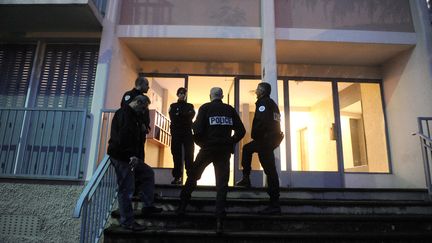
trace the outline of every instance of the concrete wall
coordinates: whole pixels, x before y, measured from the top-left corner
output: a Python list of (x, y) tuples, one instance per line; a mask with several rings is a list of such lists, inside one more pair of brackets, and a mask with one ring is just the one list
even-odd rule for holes
[(287, 28), (336, 29), (365, 30), (380, 31), (414, 32), (410, 11), (409, 1), (403, 0), (308, 0), (275, 0), (275, 19), (276, 27)]
[(122, 4), (120, 22), (121, 25), (192, 25), (215, 26), (260, 26), (260, 0), (220, 0), (216, 1), (212, 0), (174, 0), (154, 1), (152, 2), (140, 0), (123, 0)]
[(121, 99), (123, 95), (126, 91), (131, 90), (135, 85), (135, 81), (140, 70), (139, 61), (135, 55), (131, 52), (129, 48), (120, 41), (116, 40), (114, 44), (112, 60), (109, 78), (106, 95), (105, 104), (104, 108), (113, 109), (118, 109), (120, 106)]
[(68, 242), (72, 243), (79, 242), (80, 226), (80, 220), (72, 218), (72, 214), (76, 203), (84, 186), (74, 185), (52, 185), (46, 183), (42, 184), (37, 183), (33, 184), (24, 182), (20, 183), (8, 183), (2, 182), (0, 185), (0, 195), (2, 195), (0, 202), (0, 216), (13, 215), (36, 216), (40, 221), (37, 237), (22, 236), (0, 235), (0, 242), (38, 242), (42, 243), (57, 242)]
[(358, 175), (353, 174), (345, 176), (345, 180), (348, 187), (382, 187), (425, 188), (425, 180), (420, 143), (418, 137), (410, 135), (414, 132), (418, 131), (417, 121), (417, 117), (421, 116), (432, 117), (432, 96), (431, 53), (432, 33), (425, 6), (425, 1), (415, 0), (410, 0), (410, 5), (413, 10), (413, 16), (414, 24), (417, 35), (418, 42), (415, 48), (404, 52), (383, 65), (383, 76), (385, 112), (387, 116), (388, 135), (390, 151), (390, 158), (393, 174), (381, 175), (372, 174)]
[[(217, 75), (253, 75), (260, 76), (260, 63), (239, 63), (217, 62), (189, 62), (151, 61), (140, 61), (140, 67), (144, 72), (153, 73), (176, 74), (194, 74)], [(323, 65), (282, 64), (278, 64), (278, 76), (306, 77), (336, 78), (378, 79), (382, 79), (382, 71), (380, 67), (362, 66)]]

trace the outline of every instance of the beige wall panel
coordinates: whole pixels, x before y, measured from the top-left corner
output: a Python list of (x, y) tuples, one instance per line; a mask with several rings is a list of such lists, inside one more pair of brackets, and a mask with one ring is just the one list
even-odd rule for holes
[(386, 143), (385, 125), (381, 103), (381, 95), (375, 84), (360, 84), (362, 99), (361, 97), (362, 105), (363, 119), (367, 151), (367, 159), (370, 172), (389, 172), (388, 167), (387, 148)]
[(414, 32), (410, 10), (409, 1), (405, 0), (275, 0), (275, 11), (276, 27), (285, 28), (297, 28), (330, 29), (361, 30), (384, 31), (409, 32)]
[(380, 67), (354, 66), (330, 65), (314, 65), (288, 64), (278, 64), (278, 76), (306, 77), (329, 78), (345, 78), (368, 79), (382, 79), (382, 72)]
[(120, 106), (121, 99), (124, 93), (125, 92), (133, 88), (139, 69), (139, 62), (135, 55), (131, 52), (129, 48), (121, 42), (117, 41), (116, 46), (118, 47), (113, 49), (113, 54), (111, 62), (112, 62), (106, 96), (105, 103), (105, 108), (110, 109), (118, 109)]
[[(140, 64), (142, 70), (147, 73), (181, 74), (228, 75), (253, 75), (260, 76), (260, 64), (256, 63), (233, 63), (211, 62), (175, 62), (153, 61), (142, 61)], [(370, 79), (382, 79), (382, 74), (381, 67), (352, 66), (332, 65), (307, 65), (285, 64), (278, 64), (278, 76), (305, 77), (334, 78), (347, 78)]]
[(333, 105), (331, 99), (326, 99), (311, 107), (311, 114), (313, 122), (313, 126), (311, 128), (310, 134), (313, 134), (313, 140), (308, 142), (310, 146), (309, 150), (312, 151), (310, 159), (310, 165), (309, 170), (314, 171), (338, 171), (336, 144), (336, 140), (331, 140), (331, 136), (330, 130), (334, 121), (334, 116), (333, 112), (328, 112), (333, 110)]
[(260, 0), (182, 0), (166, 0), (162, 1), (150, 0), (123, 0), (122, 4), (120, 22), (121, 25), (192, 25), (215, 26), (247, 26), (256, 27), (260, 26)]
[(260, 75), (260, 65), (255, 63), (233, 63), (211, 62), (175, 62), (153, 61), (143, 61), (140, 63), (143, 71), (149, 73), (179, 74), (197, 74), (220, 75)]

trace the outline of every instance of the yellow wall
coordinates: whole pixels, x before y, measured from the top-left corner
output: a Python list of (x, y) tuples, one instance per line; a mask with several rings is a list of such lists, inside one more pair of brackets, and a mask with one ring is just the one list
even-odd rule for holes
[(363, 118), (367, 151), (367, 157), (370, 172), (388, 172), (388, 163), (386, 141), (385, 126), (382, 107), (380, 90), (378, 84), (360, 84), (362, 101)]

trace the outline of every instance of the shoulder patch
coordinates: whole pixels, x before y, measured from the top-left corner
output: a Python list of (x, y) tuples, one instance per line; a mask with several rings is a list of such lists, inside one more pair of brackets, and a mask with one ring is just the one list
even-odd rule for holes
[(130, 95), (126, 95), (124, 98), (125, 101), (127, 101), (131, 98)]
[(262, 105), (257, 109), (261, 112), (264, 112), (266, 108), (264, 108), (266, 107)]

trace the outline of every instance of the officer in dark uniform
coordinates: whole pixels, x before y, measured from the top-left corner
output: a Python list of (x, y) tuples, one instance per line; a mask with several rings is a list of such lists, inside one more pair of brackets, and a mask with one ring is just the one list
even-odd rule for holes
[[(142, 94), (148, 93), (149, 87), (149, 82), (147, 78), (142, 74), (144, 73), (139, 73), (135, 81), (135, 86), (132, 90), (125, 92), (121, 100), (121, 108), (127, 108), (134, 99), (138, 96), (145, 96), (148, 100), (148, 97)], [(144, 145), (146, 141), (146, 136), (150, 130), (150, 121), (149, 110), (147, 106), (146, 108), (137, 113), (137, 118), (139, 119), (143, 133), (140, 134), (143, 136), (143, 142), (142, 147), (143, 151), (143, 155), (141, 159), (143, 164), (145, 160), (145, 156)], [(155, 207), (143, 207), (142, 212), (144, 215), (161, 212), (163, 209)], [(141, 181), (140, 180), (136, 180), (135, 188), (139, 188), (143, 185), (140, 185)], [(148, 187), (148, 191), (152, 191), (153, 195), (154, 188), (154, 183), (152, 188)], [(137, 190), (134, 195), (138, 195), (139, 193)], [(153, 198), (152, 194), (151, 198)]]
[(138, 114), (147, 108), (150, 103), (148, 96), (137, 95), (126, 105), (116, 111), (112, 121), (111, 131), (111, 135), (107, 152), (114, 166), (116, 174), (118, 186), (118, 201), (120, 213), (120, 222), (122, 227), (129, 230), (137, 231), (144, 230), (146, 227), (135, 222), (131, 200), (134, 190), (135, 184), (135, 180), (138, 181), (137, 186), (138, 195), (143, 203), (142, 213), (155, 212), (159, 212), (162, 210), (153, 206), (154, 196), (154, 173), (152, 168), (143, 162), (144, 156), (144, 150), (145, 132), (142, 128), (142, 124)]
[(173, 157), (174, 167), (172, 171), (172, 175), (175, 179), (170, 184), (180, 185), (182, 184), (183, 166), (183, 159), (184, 157), (185, 168), (188, 172), (193, 161), (194, 151), (194, 144), (192, 134), (192, 120), (195, 114), (194, 108), (192, 104), (186, 102), (187, 92), (186, 88), (181, 87), (177, 91), (178, 102), (171, 104), (169, 110), (169, 116), (171, 121), (171, 125), (170, 127), (172, 139), (171, 146), (171, 152)]
[(268, 190), (267, 191), (270, 197), (270, 205), (260, 212), (264, 214), (276, 214), (281, 212), (279, 201), (279, 179), (275, 164), (275, 159), (273, 151), (280, 143), (283, 136), (280, 127), (280, 113), (277, 104), (270, 98), (271, 88), (270, 84), (262, 82), (258, 84), (256, 91), (257, 99), (255, 113), (252, 126), (251, 136), (253, 140), (243, 146), (242, 157), (243, 179), (235, 184), (238, 186), (250, 187), (251, 185), (249, 176), (251, 171), (251, 166), (252, 154), (256, 152), (258, 153), (259, 160), (267, 177)]
[[(196, 187), (197, 182), (205, 169), (212, 161), (215, 169), (216, 185), (217, 192), (216, 203), (217, 230), (219, 233), (222, 229), (222, 218), (225, 214), (225, 204), (228, 187), (230, 162), (229, 161), (231, 155), (234, 151), (235, 144), (242, 139), (245, 133), (245, 129), (236, 111), (232, 106), (222, 103), (223, 94), (222, 89), (218, 87), (213, 87), (210, 92), (210, 98), (211, 102), (205, 104), (200, 107), (196, 120), (193, 124), (194, 140), (201, 148), (197, 156), (188, 173), (188, 177), (180, 195), (181, 203), (176, 212), (180, 215), (184, 214), (187, 204), (191, 197), (192, 193)], [(234, 129), (234, 135), (231, 134)]]
[[(125, 92), (121, 100), (121, 106), (119, 107), (124, 107), (124, 106), (129, 104), (136, 96), (141, 95), (142, 95), (148, 92), (149, 88), (149, 83), (148, 78), (144, 77), (142, 73), (140, 73), (135, 81), (135, 86), (132, 90)], [(146, 110), (142, 112), (143, 113), (139, 115), (147, 131), (146, 134), (150, 131), (150, 121), (149, 112), (147, 108)]]

